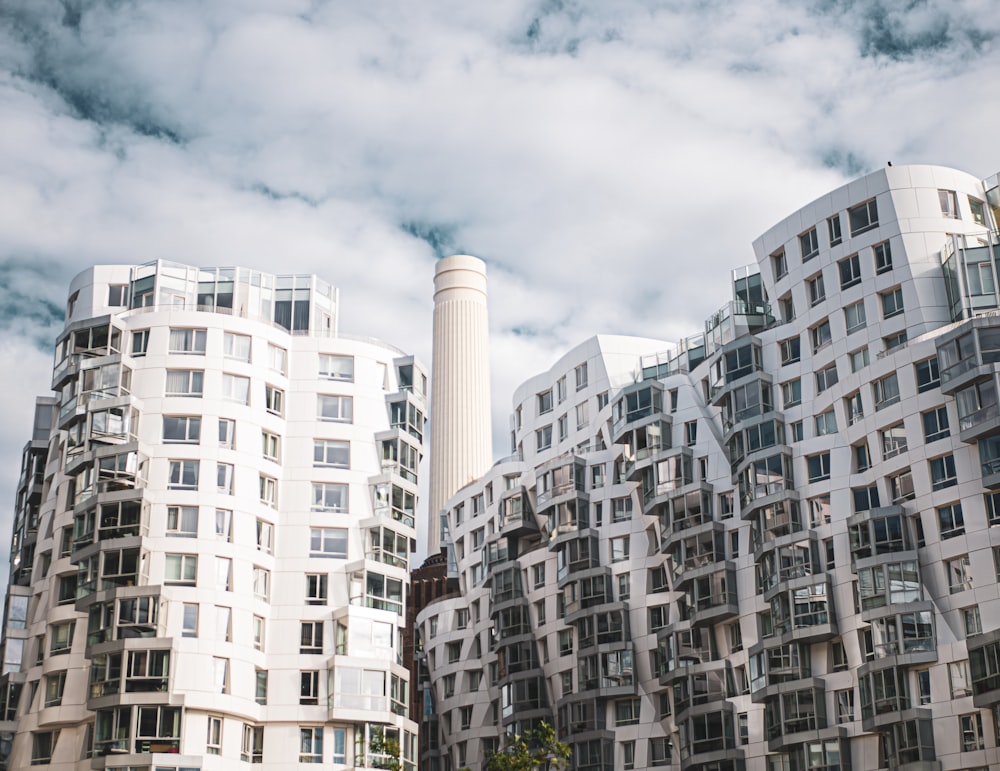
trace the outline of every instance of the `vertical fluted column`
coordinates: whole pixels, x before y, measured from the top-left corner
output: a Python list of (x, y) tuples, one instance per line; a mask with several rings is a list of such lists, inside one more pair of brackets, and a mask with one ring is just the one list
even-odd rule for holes
[(428, 556), (437, 554), (441, 546), (440, 514), (446, 502), (456, 491), (489, 470), (492, 452), (488, 340), (487, 285), (485, 264), (479, 259), (465, 254), (443, 258), (436, 264), (435, 276), (431, 394), (430, 490), (429, 495)]

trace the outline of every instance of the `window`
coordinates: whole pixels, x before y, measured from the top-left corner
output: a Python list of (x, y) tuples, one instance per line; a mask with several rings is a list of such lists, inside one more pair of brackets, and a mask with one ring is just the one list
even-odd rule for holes
[(226, 400), (245, 405), (249, 403), (249, 396), (250, 378), (224, 373), (222, 377), (222, 397)]
[(852, 352), (849, 355), (852, 373), (856, 373), (869, 365), (869, 354), (868, 347), (867, 346)]
[(168, 471), (168, 489), (183, 490), (194, 490), (198, 488), (199, 462), (196, 460), (170, 460)]
[(278, 372), (284, 376), (287, 371), (287, 351), (284, 349), (269, 343), (267, 351), (268, 359), (268, 368)]
[(579, 391), (587, 387), (588, 383), (588, 366), (586, 361), (575, 368), (575, 372), (576, 390)]
[(972, 579), (969, 559), (967, 554), (947, 561), (946, 566), (949, 590), (953, 594), (968, 590), (972, 588)]
[(108, 285), (108, 305), (111, 307), (123, 307), (128, 305), (128, 285)]
[(837, 431), (836, 419), (833, 408), (815, 417), (815, 432), (816, 436), (821, 436), (838, 432)]
[(219, 446), (223, 448), (233, 449), (234, 445), (235, 421), (230, 419), (223, 418), (219, 418), (218, 425)]
[(165, 560), (164, 580), (166, 584), (194, 586), (196, 582), (197, 568), (197, 556), (190, 554), (166, 554)]
[(32, 733), (32, 746), (31, 765), (48, 765), (51, 761), (54, 748), (59, 736), (60, 731), (48, 731), (44, 732), (36, 732)]
[(326, 605), (328, 598), (328, 574), (305, 574), (306, 584), (305, 597), (307, 605)]
[(259, 479), (260, 497), (260, 501), (272, 507), (277, 507), (277, 480), (273, 478), (260, 474)]
[(845, 398), (845, 409), (848, 420), (848, 425), (853, 425), (863, 418), (864, 414), (863, 408), (863, 404), (860, 391), (856, 391)]
[(220, 591), (232, 591), (232, 559), (225, 557), (215, 557), (215, 588)]
[(802, 441), (804, 438), (803, 421), (795, 421), (789, 424), (789, 437), (791, 442), (793, 443)]
[(556, 391), (557, 403), (560, 404), (566, 400), (566, 377), (561, 377), (556, 384)]
[(883, 318), (888, 319), (898, 315), (904, 311), (903, 302), (902, 291), (900, 287), (879, 294), (882, 306)]
[(250, 362), (251, 346), (251, 338), (246, 335), (237, 334), (229, 332), (225, 332), (223, 341), (224, 343), (223, 348), (224, 356), (230, 358), (245, 362)]
[(839, 273), (840, 277), (841, 289), (846, 289), (861, 282), (860, 262), (858, 254), (854, 254), (838, 262)]
[(986, 218), (985, 209), (983, 201), (971, 197), (968, 197), (968, 201), (973, 220), (977, 225), (986, 226)]
[(559, 441), (563, 441), (567, 439), (568, 433), (568, 419), (567, 415), (563, 415), (558, 420), (558, 431)]
[(940, 208), (943, 218), (960, 219), (960, 215), (958, 205), (956, 191), (950, 190), (944, 190), (938, 189), (938, 195)]
[(200, 439), (200, 433), (201, 421), (200, 417), (178, 416), (164, 416), (163, 417), (163, 443), (198, 443)]
[(461, 642), (451, 642), (446, 645), (447, 664), (456, 663), (461, 660)]
[(965, 533), (963, 513), (961, 503), (954, 503), (937, 509), (940, 533), (942, 539), (947, 539), (961, 535)]
[(684, 424), (685, 434), (685, 443), (688, 447), (697, 443), (697, 421), (689, 421)]
[(219, 716), (208, 716), (207, 723), (206, 754), (217, 755), (221, 754), (223, 717)]
[(320, 421), (352, 423), (353, 419), (353, 402), (352, 397), (348, 396), (330, 395), (318, 395), (318, 418)]
[(545, 563), (532, 566), (533, 578), (533, 584), (535, 588), (542, 588), (545, 584)]
[(830, 452), (807, 456), (808, 479), (810, 483), (825, 480), (830, 478)]
[(259, 651), (263, 651), (265, 647), (266, 631), (266, 623), (264, 618), (258, 615), (254, 615), (252, 621), (252, 633), (254, 649)]
[(888, 271), (892, 269), (892, 258), (890, 244), (888, 241), (887, 241), (872, 246), (875, 265), (876, 274), (880, 274)]
[(537, 402), (537, 411), (538, 415), (546, 414), (553, 409), (553, 403), (552, 392), (551, 389), (544, 392), (537, 394), (536, 400)]
[(310, 528), (310, 557), (321, 557), (341, 559), (347, 559), (347, 530), (343, 528)]
[(263, 726), (255, 726), (244, 723), (241, 754), (241, 761), (257, 764), (263, 763), (263, 744), (264, 730)]
[(66, 670), (52, 673), (45, 676), (44, 706), (47, 707), (61, 705), (65, 686), (66, 674)]
[(852, 452), (854, 464), (854, 469), (855, 473), (862, 473), (871, 467), (871, 459), (866, 439), (862, 441), (852, 446)]
[(460, 716), (460, 726), (461, 730), (468, 730), (471, 728), (472, 716), (472, 706), (463, 706), (459, 708)]
[(550, 448), (552, 443), (552, 426), (548, 425), (540, 429), (536, 430), (536, 447), (537, 451), (545, 450)]
[(814, 258), (818, 254), (819, 250), (817, 232), (815, 226), (807, 231), (798, 236), (802, 263)]
[(630, 548), (630, 536), (622, 536), (616, 537), (610, 539), (610, 556), (611, 562), (617, 562), (627, 560), (629, 556)]
[(835, 362), (831, 364), (823, 369), (816, 372), (816, 385), (817, 393), (821, 393), (834, 385), (838, 382), (838, 374)]
[(837, 706), (838, 723), (842, 724), (854, 721), (854, 692), (852, 688), (835, 691), (835, 699)]
[(204, 329), (177, 329), (171, 328), (169, 334), (169, 353), (183, 353), (204, 355), (206, 348), (206, 339), (207, 331)]
[(166, 535), (178, 537), (196, 537), (198, 526), (198, 507), (167, 506), (167, 512)]
[(848, 216), (852, 237), (878, 226), (878, 214), (875, 198), (848, 209)]
[(810, 306), (814, 306), (826, 298), (822, 272), (813, 277), (806, 280), (807, 289), (810, 302)]
[(589, 423), (589, 402), (582, 402), (576, 406), (575, 410), (576, 418), (576, 425), (578, 430), (586, 427)]
[(880, 504), (879, 492), (877, 486), (873, 485), (868, 487), (853, 488), (852, 492), (855, 512), (867, 511), (874, 508), (878, 508)]
[(75, 622), (66, 622), (68, 623), (54, 624), (50, 626), (50, 642), (49, 651), (50, 655), (55, 655), (69, 653), (72, 645), (75, 629)]
[(315, 482), (312, 485), (312, 503), (311, 507), (313, 511), (336, 512), (346, 512), (348, 508), (348, 485), (343, 483)]
[(789, 322), (795, 319), (794, 300), (792, 294), (789, 292), (778, 299), (780, 315), (785, 322)]
[(981, 634), (982, 632), (982, 627), (980, 614), (980, 610), (978, 606), (973, 606), (962, 610), (966, 637)]
[(812, 345), (813, 353), (815, 353), (829, 344), (832, 339), (832, 335), (829, 320), (825, 320), (810, 329), (810, 336)]
[(908, 467), (898, 473), (888, 478), (891, 500), (893, 504), (897, 504), (914, 499), (915, 495), (911, 471)]
[(864, 300), (862, 299), (844, 308), (846, 331), (849, 334), (864, 328), (866, 325), (866, 318)]
[(940, 385), (940, 379), (938, 363), (938, 359), (934, 357), (915, 364), (915, 369), (918, 393), (922, 393), (930, 390)]
[(670, 765), (671, 761), (671, 746), (669, 737), (649, 738), (648, 753), (648, 765), (655, 766)]
[(897, 377), (896, 372), (872, 382), (873, 399), (876, 411), (899, 401), (900, 397)]
[(972, 695), (971, 683), (971, 679), (967, 660), (952, 662), (948, 664), (948, 669), (950, 689), (952, 699), (960, 698)]
[(234, 468), (233, 464), (223, 463), (216, 463), (217, 471), (216, 475), (217, 479), (217, 488), (218, 492), (229, 495), (233, 495), (233, 488)]
[(961, 748), (963, 752), (967, 752), (983, 750), (985, 747), (981, 712), (977, 712), (958, 716)]
[(213, 684), (215, 692), (223, 694), (229, 693), (230, 687), (230, 680), (229, 678), (230, 666), (229, 658), (213, 657)]
[(266, 602), (269, 601), (270, 577), (270, 572), (266, 569), (258, 566), (254, 566), (253, 571), (253, 593), (255, 598)]
[(905, 431), (904, 424), (900, 423), (882, 430), (880, 434), (882, 448), (883, 460), (887, 460), (907, 450), (908, 446)]
[(947, 437), (950, 435), (947, 411), (946, 407), (944, 406), (922, 413), (922, 417), (925, 439), (927, 443)]
[(832, 216), (827, 219), (829, 242), (831, 247), (840, 244), (842, 240), (842, 235), (840, 215), (839, 213)]
[(193, 603), (184, 603), (182, 614), (182, 637), (195, 638), (198, 636), (198, 605)]
[(267, 702), (268, 671), (260, 668), (255, 669), (255, 702), (264, 706)]
[(332, 380), (338, 380), (348, 382), (353, 382), (354, 378), (354, 358), (351, 356), (347, 356), (327, 354), (319, 354), (319, 377)]
[(200, 370), (166, 370), (165, 396), (183, 396), (200, 397), (203, 393), (203, 382), (204, 372)]
[(797, 336), (779, 342), (780, 360), (782, 365), (786, 365), (800, 361), (800, 338)]
[(784, 250), (780, 250), (770, 255), (772, 270), (775, 281), (780, 279), (787, 275), (787, 262)]
[(801, 382), (799, 378), (794, 379), (781, 384), (783, 399), (783, 405), (786, 409), (801, 403)]
[(929, 461), (931, 474), (932, 486), (932, 490), (940, 490), (957, 484), (957, 478), (953, 454), (948, 454)]
[(321, 654), (323, 651), (323, 621), (305, 621), (301, 623), (300, 642), (300, 653), (307, 654)]
[(641, 703), (639, 699), (622, 699), (615, 702), (615, 726), (637, 725), (640, 720), (640, 709)]
[(133, 333), (132, 340), (132, 356), (137, 357), (143, 356), (147, 353), (149, 334), (149, 329), (134, 331)]
[(266, 383), (265, 388), (265, 407), (268, 412), (282, 417), (284, 410), (284, 392), (276, 387)]
[(300, 672), (300, 692), (299, 703), (302, 705), (318, 705), (319, 701), (319, 670), (304, 670)]

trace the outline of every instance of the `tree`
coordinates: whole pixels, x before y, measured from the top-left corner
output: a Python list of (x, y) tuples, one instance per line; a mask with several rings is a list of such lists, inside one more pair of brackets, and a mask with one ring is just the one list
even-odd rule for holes
[(503, 750), (488, 757), (486, 763), (486, 771), (555, 771), (568, 768), (572, 751), (569, 745), (557, 739), (555, 731), (551, 725), (542, 721), (536, 729), (528, 732), (524, 737), (516, 735), (509, 739)]

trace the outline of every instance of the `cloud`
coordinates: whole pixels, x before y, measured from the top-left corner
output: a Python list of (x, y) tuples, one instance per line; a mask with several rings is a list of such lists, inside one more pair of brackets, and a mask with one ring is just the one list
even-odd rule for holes
[[(729, 299), (728, 270), (752, 261), (752, 238), (817, 195), (883, 163), (934, 162), (989, 175), (997, 158), (981, 127), (995, 124), (999, 112), (986, 90), (995, 73), (998, 20), (977, 0), (931, 3), (912, 0), (764, 0), (760, 3), (536, 0), (491, 4), (445, 0), (351, 4), (305, 0), (129, 0), (11, 0), (0, 7), (0, 103), (5, 125), (0, 145), (0, 262), (15, 283), (1, 299), (0, 321), (31, 348), (52, 332), (70, 276), (94, 262), (144, 262), (159, 257), (205, 266), (241, 264), (272, 271), (317, 272), (341, 287), (343, 331), (382, 337), (428, 360), (433, 259), (453, 250), (478, 254), (490, 265), (497, 451), (504, 451), (510, 393), (515, 385), (557, 359), (567, 347), (599, 331), (676, 339), (702, 330), (703, 320)], [(44, 379), (11, 397), (26, 411)]]

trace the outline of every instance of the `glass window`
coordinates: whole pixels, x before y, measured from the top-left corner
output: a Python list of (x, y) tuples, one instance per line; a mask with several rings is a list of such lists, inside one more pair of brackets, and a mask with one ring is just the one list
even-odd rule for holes
[(183, 353), (204, 355), (206, 348), (206, 339), (207, 331), (204, 329), (177, 329), (171, 328), (169, 335), (169, 353)]
[(351, 396), (329, 395), (318, 395), (318, 420), (323, 421), (341, 422), (350, 423), (353, 421), (353, 400)]
[(349, 382), (353, 382), (354, 378), (354, 357), (329, 354), (319, 354), (319, 377), (327, 379)]
[(842, 240), (841, 222), (839, 213), (832, 216), (827, 219), (829, 241), (831, 247), (840, 244)]
[(802, 262), (806, 262), (814, 257), (818, 254), (819, 250), (817, 232), (815, 226), (807, 231), (799, 235), (798, 239), (800, 248)]
[(251, 344), (251, 339), (249, 336), (228, 332), (224, 332), (224, 356), (246, 362), (250, 362)]
[(877, 244), (872, 247), (876, 271), (877, 275), (888, 271), (892, 269), (892, 260), (890, 243), (887, 241)]
[(880, 294), (880, 298), (883, 312), (883, 318), (888, 319), (900, 314), (904, 311), (902, 291), (900, 286)]
[(250, 378), (224, 373), (222, 377), (222, 397), (226, 400), (245, 405), (249, 403), (249, 398)]
[(848, 209), (848, 215), (852, 237), (878, 226), (878, 214), (875, 198)]
[(191, 396), (200, 397), (203, 393), (203, 382), (204, 372), (200, 370), (166, 370), (165, 396)]
[(862, 299), (844, 308), (846, 330), (848, 334), (863, 329), (866, 325), (866, 318), (864, 300)]

